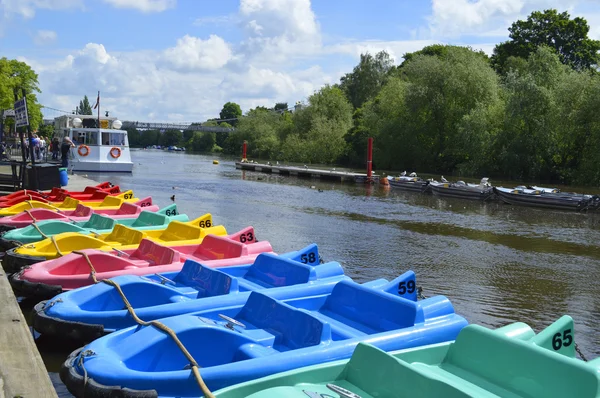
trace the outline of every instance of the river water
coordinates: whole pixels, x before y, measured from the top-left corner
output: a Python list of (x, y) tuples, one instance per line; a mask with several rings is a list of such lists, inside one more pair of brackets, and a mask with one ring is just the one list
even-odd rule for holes
[[(539, 331), (565, 313), (575, 318), (575, 339), (584, 354), (592, 358), (600, 354), (600, 336), (595, 329), (600, 321), (600, 213), (579, 213), (509, 206), (495, 201), (483, 203), (387, 189), (383, 187), (325, 182), (236, 170), (233, 162), (222, 158), (219, 165), (211, 164), (214, 157), (150, 150), (132, 152), (135, 167), (132, 175), (87, 175), (97, 181), (109, 180), (127, 189), (133, 189), (137, 197), (151, 196), (161, 207), (170, 203), (173, 194), (180, 211), (194, 217), (204, 213), (212, 213), (214, 224), (224, 224), (230, 233), (249, 225), (254, 226), (259, 240), (268, 240), (278, 253), (294, 250), (316, 242), (325, 261), (340, 261), (348, 275), (360, 282), (378, 278), (393, 278), (410, 269), (414, 270), (426, 296), (441, 294), (450, 298), (457, 311), (471, 322), (494, 328), (516, 321), (524, 321)], [(46, 341), (41, 337), (38, 346), (61, 397), (70, 396), (55, 373), (73, 347)]]

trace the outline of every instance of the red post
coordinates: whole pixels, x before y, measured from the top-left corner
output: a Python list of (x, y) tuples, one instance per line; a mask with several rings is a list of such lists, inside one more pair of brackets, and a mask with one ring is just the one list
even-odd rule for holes
[(369, 136), (368, 140), (367, 157), (367, 182), (371, 182), (372, 180), (372, 158), (373, 142), (373, 138)]
[(246, 155), (247, 153), (247, 141), (245, 141), (243, 142), (242, 153), (242, 160), (243, 162), (247, 161)]

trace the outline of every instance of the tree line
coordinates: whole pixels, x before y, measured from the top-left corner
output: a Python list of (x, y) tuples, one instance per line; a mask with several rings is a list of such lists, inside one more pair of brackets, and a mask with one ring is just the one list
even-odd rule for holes
[(590, 184), (600, 183), (600, 95), (600, 76), (598, 72), (600, 42), (589, 38), (589, 26), (584, 18), (570, 18), (569, 13), (552, 10), (532, 12), (526, 20), (513, 23), (509, 29), (509, 40), (496, 46), (491, 57), (467, 47), (444, 45), (432, 45), (405, 55), (402, 64), (396, 65), (386, 52), (361, 55), (358, 65), (335, 85), (326, 85), (309, 97), (307, 103), (294, 112), (277, 112), (263, 108), (252, 109), (237, 121), (236, 130), (225, 139), (222, 148), (225, 153), (238, 154), (244, 140), (248, 141), (248, 156), (262, 159), (310, 163), (333, 163), (364, 168), (366, 160), (366, 139), (374, 136), (374, 164), (378, 169), (411, 170), (449, 174), (499, 176), (508, 178)]

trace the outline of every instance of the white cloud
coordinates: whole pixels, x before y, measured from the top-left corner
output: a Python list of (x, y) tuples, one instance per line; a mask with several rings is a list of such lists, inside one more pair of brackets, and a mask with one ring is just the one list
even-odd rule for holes
[(148, 13), (153, 12), (161, 12), (171, 8), (175, 7), (177, 0), (105, 0), (103, 1), (117, 8), (125, 8), (136, 9), (140, 11)]
[[(244, 111), (259, 105), (271, 106), (277, 102), (294, 103), (307, 97), (324, 84), (336, 82), (339, 76), (326, 73), (318, 64), (323, 53), (320, 29), (309, 0), (241, 0), (237, 16), (199, 18), (193, 25), (234, 23), (241, 28), (244, 37), (237, 43), (228, 43), (221, 36), (198, 37), (188, 34), (177, 39), (173, 46), (163, 50), (124, 52), (114, 52), (100, 43), (91, 43), (54, 63), (45, 63), (39, 72), (43, 93), (40, 97), (42, 103), (55, 108), (69, 110), (86, 94), (93, 95), (100, 89), (102, 97), (102, 111), (108, 109), (113, 114), (126, 120), (157, 120), (198, 121), (217, 116), (224, 102), (231, 101), (239, 103)], [(147, 12), (149, 1), (117, 0), (105, 0), (116, 6), (142, 6)], [(294, 62), (299, 57), (304, 57), (302, 67)]]
[(321, 33), (309, 0), (241, 0), (239, 10), (240, 24), (246, 35), (246, 39), (242, 43), (242, 51), (245, 57), (260, 61), (266, 64), (285, 61), (298, 56), (313, 55), (319, 53), (321, 46)]
[(6, 18), (12, 15), (18, 15), (24, 18), (34, 18), (37, 9), (41, 9), (56, 10), (72, 8), (83, 7), (83, 0), (0, 0), (0, 13)]
[(184, 71), (207, 70), (219, 69), (226, 65), (232, 57), (232, 52), (230, 46), (220, 37), (212, 34), (206, 41), (199, 38), (186, 35), (177, 40), (177, 45), (165, 51), (163, 59), (165, 63), (170, 64), (173, 68)]
[(430, 35), (435, 38), (455, 38), (465, 35), (482, 35), (499, 37), (508, 35), (507, 29), (511, 23), (518, 19), (525, 19), (532, 11), (553, 8), (561, 10), (569, 10), (582, 0), (432, 0), (432, 12), (429, 18)]
[(55, 31), (49, 30), (38, 30), (33, 39), (36, 45), (45, 45), (50, 44), (56, 41), (57, 37), (57, 33)]
[[(43, 92), (39, 99), (44, 105), (69, 111), (85, 94), (93, 96), (97, 90), (101, 90), (101, 111), (110, 110), (112, 114), (125, 120), (148, 121), (152, 120), (191, 121), (200, 121), (217, 116), (224, 102), (231, 101), (239, 103), (244, 110), (259, 105), (272, 105), (278, 101), (294, 102), (303, 99), (324, 84), (330, 82), (331, 78), (318, 67), (289, 71), (257, 67), (249, 65), (235, 73), (223, 66), (225, 61), (214, 58), (214, 54), (206, 52), (208, 59), (191, 52), (190, 59), (182, 63), (164, 61), (169, 57), (174, 62), (173, 54), (185, 55), (177, 52), (182, 49), (192, 50), (199, 46), (201, 53), (207, 49), (207, 43), (219, 43), (222, 39), (217, 37), (204, 40), (183, 36), (175, 47), (160, 51), (112, 52), (102, 44), (88, 43), (85, 47), (50, 65), (45, 65), (39, 72)], [(201, 73), (190, 73), (191, 69), (204, 68)], [(48, 117), (56, 116), (49, 112)], [(182, 45), (189, 42), (190, 46)]]

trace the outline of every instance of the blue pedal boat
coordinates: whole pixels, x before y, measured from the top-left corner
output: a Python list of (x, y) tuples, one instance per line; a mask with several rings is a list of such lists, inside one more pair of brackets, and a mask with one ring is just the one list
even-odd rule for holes
[[(119, 285), (140, 318), (147, 321), (171, 316), (233, 305), (241, 305), (246, 301), (251, 291), (269, 290), (278, 298), (289, 298), (330, 292), (336, 282), (343, 279), (349, 279), (344, 273), (342, 266), (336, 262), (321, 263), (317, 244), (312, 244), (300, 250), (278, 255), (270, 253), (259, 254), (253, 264), (218, 268), (210, 268), (192, 260), (186, 260), (181, 271), (147, 276), (124, 275), (112, 278)], [(34, 306), (33, 328), (44, 335), (64, 337), (87, 342), (111, 332), (135, 325), (135, 321), (128, 313), (117, 291), (113, 286), (103, 283), (93, 285), (63, 293), (48, 301), (43, 301)]]
[[(357, 345), (361, 342), (370, 344), (385, 351), (391, 351), (454, 340), (467, 321), (456, 313), (447, 297), (437, 296), (415, 302), (397, 295), (403, 291), (395, 280), (387, 286), (370, 287), (347, 280), (338, 281), (330, 293), (284, 300), (278, 300), (263, 293), (253, 291), (243, 305), (211, 309), (190, 314), (161, 319), (162, 324), (174, 331), (200, 367), (199, 371), (208, 388), (214, 390), (280, 372), (320, 363), (349, 358)], [(96, 397), (116, 396), (123, 397), (198, 397), (202, 395), (188, 362), (171, 337), (153, 326), (135, 326), (105, 336), (74, 352), (61, 367), (60, 377), (75, 396)]]

